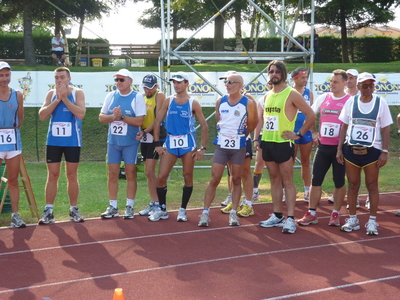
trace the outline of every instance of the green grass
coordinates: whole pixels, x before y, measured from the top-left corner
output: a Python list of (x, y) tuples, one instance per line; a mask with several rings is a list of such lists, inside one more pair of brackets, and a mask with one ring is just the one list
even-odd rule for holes
[[(108, 200), (106, 164), (102, 162), (81, 162), (79, 170), (80, 191), (79, 206), (82, 213), (86, 218), (98, 217), (109, 204)], [(26, 163), (27, 169), (32, 182), (32, 186), (40, 213), (44, 207), (44, 188), (46, 180), (46, 163)], [(381, 192), (393, 192), (398, 191), (398, 171), (400, 164), (398, 154), (391, 154), (389, 162), (381, 171), (379, 185)], [(183, 184), (183, 177), (180, 169), (172, 169), (168, 183), (167, 205), (169, 210), (175, 210), (179, 208)], [(202, 208), (204, 192), (208, 184), (211, 173), (210, 169), (196, 169), (194, 190), (188, 208)], [(56, 220), (68, 220), (69, 202), (66, 190), (66, 179), (63, 171), (60, 177), (59, 186), (54, 208)], [(135, 205), (135, 211), (137, 212), (145, 207), (149, 201), (146, 178), (143, 172), (138, 172), (138, 188)], [(20, 214), (27, 223), (37, 223), (36, 219), (31, 216), (25, 193), (21, 189)], [(271, 201), (270, 188), (267, 171), (264, 171), (260, 186), (261, 202)], [(227, 197), (227, 176), (224, 176), (217, 191), (213, 204), (218, 205)], [(303, 185), (299, 168), (295, 168), (294, 177), (298, 200), (304, 196)], [(323, 197), (329, 197), (334, 189), (331, 171), (329, 171), (323, 185)], [(126, 180), (119, 179), (119, 206), (122, 212), (125, 205), (125, 194)], [(9, 226), (10, 218), (10, 213), (2, 213), (0, 217), (0, 226)], [(197, 165), (210, 165), (210, 160), (197, 163)], [(360, 194), (366, 194), (365, 184), (362, 184)], [(181, 165), (179, 161), (177, 165)]]

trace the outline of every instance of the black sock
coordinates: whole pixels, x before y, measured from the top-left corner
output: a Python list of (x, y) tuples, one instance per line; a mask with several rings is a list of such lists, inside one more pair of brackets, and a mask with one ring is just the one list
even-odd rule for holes
[(163, 204), (164, 206), (165, 207), (161, 209), (165, 210), (166, 202), (167, 186), (164, 187), (155, 189), (157, 190), (158, 200), (159, 198), (159, 202), (160, 208)]
[(259, 174), (255, 174), (253, 175), (253, 179), (254, 187), (257, 188), (258, 188), (260, 180), (261, 180), (262, 174), (263, 173), (257, 173)]
[(185, 186), (183, 187), (182, 200), (181, 207), (186, 209), (188, 203), (190, 199), (193, 189), (193, 187), (189, 187)]
[(275, 216), (280, 219), (283, 217), (283, 214), (281, 213), (274, 212)]

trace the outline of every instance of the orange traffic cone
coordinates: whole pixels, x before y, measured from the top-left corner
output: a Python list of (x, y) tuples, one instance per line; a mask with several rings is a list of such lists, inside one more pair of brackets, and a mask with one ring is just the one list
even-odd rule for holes
[(120, 288), (116, 288), (114, 292), (113, 300), (125, 300), (123, 292), (124, 291)]

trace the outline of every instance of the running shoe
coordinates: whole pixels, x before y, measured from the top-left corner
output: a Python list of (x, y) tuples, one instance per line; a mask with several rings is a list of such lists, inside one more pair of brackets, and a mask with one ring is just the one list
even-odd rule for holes
[[(166, 210), (162, 210), (160, 206), (156, 206), (158, 207), (152, 212), (148, 218), (149, 221), (159, 221), (161, 219), (165, 220), (169, 218), (168, 211)], [(165, 208), (165, 205), (163, 205), (163, 208)]]
[(11, 226), (17, 228), (25, 228), (26, 226), (25, 222), (23, 221), (18, 213), (13, 213), (11, 219)]
[(69, 216), (71, 221), (78, 222), (76, 223), (84, 222), (84, 219), (80, 213), (77, 207), (73, 207), (70, 209)]
[(292, 234), (295, 233), (296, 229), (296, 223), (294, 219), (292, 218), (287, 218), (284, 223), (284, 225), (282, 229), (282, 233), (288, 233)]
[[(358, 198), (356, 201), (356, 208), (360, 208), (360, 202)], [(347, 204), (346, 208), (349, 209), (349, 204)]]
[(105, 212), (101, 214), (101, 218), (105, 219), (109, 219), (115, 217), (119, 217), (118, 210), (118, 208), (116, 208), (111, 205), (109, 206), (108, 206)]
[(395, 216), (399, 216), (400, 218), (400, 210), (395, 212)]
[(123, 219), (133, 219), (134, 217), (134, 208), (132, 206), (128, 205), (127, 204), (125, 211), (125, 215), (124, 213)]
[(244, 206), (246, 203), (246, 197), (244, 194), (242, 197), (242, 200), (240, 204), (240, 207)]
[(259, 200), (259, 192), (257, 191), (255, 192), (253, 192), (252, 199), (251, 201), (254, 202)]
[(262, 227), (268, 228), (273, 227), (283, 227), (285, 219), (283, 218), (285, 217), (278, 218), (274, 213), (272, 214), (271, 214), (269, 219), (264, 221), (259, 222), (259, 225)]
[(360, 229), (359, 220), (356, 218), (347, 218), (345, 221), (347, 222), (341, 227), (341, 231), (350, 232), (354, 230), (358, 230)]
[(187, 216), (186, 209), (181, 207), (178, 212), (177, 221), (180, 222), (184, 222), (188, 221)]
[(340, 224), (340, 215), (336, 212), (332, 212), (330, 218), (330, 220), (328, 224), (330, 226), (338, 226), (339, 228)]
[(229, 217), (229, 225), (232, 226), (240, 226), (240, 225), (237, 214), (234, 212), (230, 212)]
[(329, 197), (327, 201), (329, 201), (327, 202), (333, 204), (334, 202), (334, 196), (332, 195), (333, 196)]
[(208, 213), (203, 212), (200, 216), (199, 214), (200, 219), (198, 225), (198, 227), (208, 227), (209, 225), (210, 220), (209, 215)]
[(226, 214), (230, 213), (230, 210), (231, 212), (233, 205), (231, 201), (225, 208), (221, 209), (221, 212)]
[(45, 209), (38, 223), (40, 225), (45, 225), (50, 224), (55, 222), (55, 219), (53, 213), (50, 209)]
[(308, 211), (301, 219), (297, 220), (297, 224), (298, 223), (301, 225), (306, 226), (312, 224), (318, 224), (318, 220), (316, 215), (314, 216)]
[(377, 228), (379, 225), (376, 221), (372, 220), (370, 220), (365, 224), (366, 230), (366, 234), (369, 235), (378, 235), (378, 231)]
[(370, 202), (369, 197), (368, 195), (365, 203), (365, 208), (368, 210), (370, 210)]
[(305, 203), (309, 203), (309, 196), (308, 195), (304, 197), (303, 202)]
[(241, 210), (236, 213), (241, 217), (247, 217), (252, 216), (254, 215), (254, 211), (253, 207), (248, 206), (250, 205), (245, 204), (241, 209)]
[(221, 203), (221, 206), (225, 206), (230, 205), (228, 204), (232, 202), (232, 198), (231, 195), (228, 195), (226, 199)]
[(156, 201), (151, 201), (148, 206), (144, 209), (140, 211), (139, 210), (139, 215), (142, 216), (149, 216), (151, 213), (157, 206), (155, 202)]

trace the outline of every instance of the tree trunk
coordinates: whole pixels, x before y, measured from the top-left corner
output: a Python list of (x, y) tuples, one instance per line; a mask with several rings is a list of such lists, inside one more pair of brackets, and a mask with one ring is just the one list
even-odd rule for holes
[(77, 41), (76, 53), (75, 66), (79, 66), (80, 64), (80, 57), (82, 52), (82, 48), (80, 45), (82, 42), (82, 36), (84, 21), (84, 15), (82, 15), (81, 17), (80, 15), (79, 31)]
[(69, 48), (68, 40), (66, 36), (65, 31), (63, 27), (61, 27), (61, 35), (63, 38), (65, 42), (64, 47), (64, 53), (66, 54), (65, 63), (64, 61), (65, 66), (70, 66)]
[(30, 1), (27, 1), (23, 13), (24, 38), (24, 50), (25, 64), (29, 66), (33, 66), (36, 65), (36, 58), (34, 50), (35, 49), (34, 44), (32, 30), (32, 22), (33, 18), (32, 9), (32, 5)]
[(240, 8), (236, 8), (234, 13), (235, 23), (235, 28), (236, 46), (235, 51), (243, 51), (242, 37), (241, 20), (241, 10)]
[(215, 17), (214, 26), (214, 32), (213, 47), (213, 51), (224, 51), (224, 20), (222, 16), (220, 14), (216, 19)]
[(341, 36), (342, 56), (342, 63), (349, 63), (348, 47), (347, 40), (347, 34), (346, 17), (346, 13), (343, 7), (341, 7), (340, 10), (340, 14), (341, 32)]

